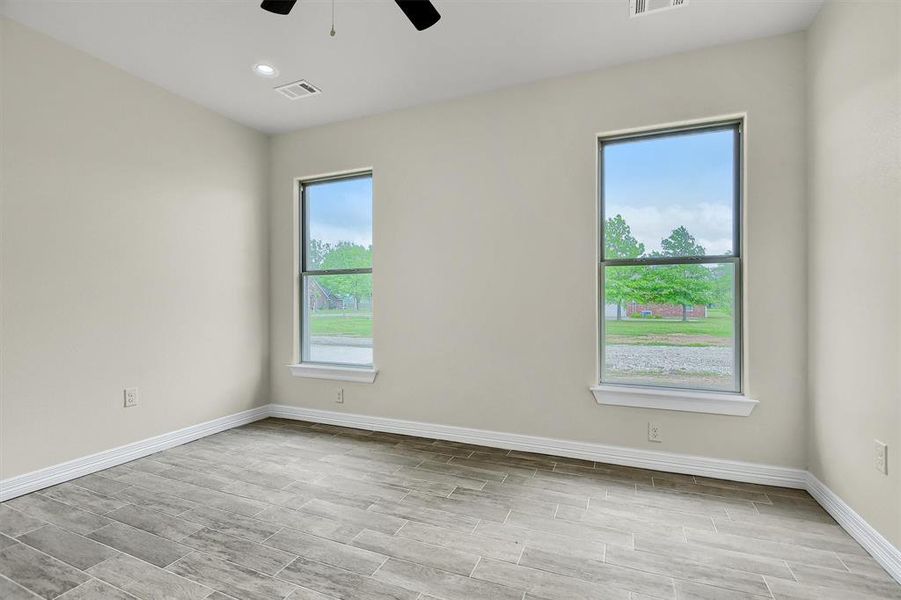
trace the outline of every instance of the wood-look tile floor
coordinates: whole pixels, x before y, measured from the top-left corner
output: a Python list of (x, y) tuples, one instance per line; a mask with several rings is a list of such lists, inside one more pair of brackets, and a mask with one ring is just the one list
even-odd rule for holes
[(658, 472), (446, 442), (269, 418), (0, 504), (0, 598), (190, 600), (466, 600), (833, 599), (901, 598), (901, 589), (805, 492)]

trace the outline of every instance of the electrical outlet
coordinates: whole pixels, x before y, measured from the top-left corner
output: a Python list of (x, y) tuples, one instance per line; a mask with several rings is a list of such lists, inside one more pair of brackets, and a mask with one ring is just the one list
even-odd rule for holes
[(138, 387), (134, 387), (130, 388), (124, 388), (124, 408), (135, 407), (138, 405), (139, 396), (138, 395)]
[(343, 404), (344, 402), (344, 389), (342, 388), (337, 388), (337, 396), (336, 394), (335, 402), (339, 404)]
[(650, 422), (648, 424), (648, 440), (652, 442), (656, 442), (658, 443), (662, 442), (662, 429), (660, 425), (656, 423)]
[(878, 471), (884, 475), (888, 475), (887, 454), (887, 445), (879, 440), (874, 440), (875, 458), (875, 466)]

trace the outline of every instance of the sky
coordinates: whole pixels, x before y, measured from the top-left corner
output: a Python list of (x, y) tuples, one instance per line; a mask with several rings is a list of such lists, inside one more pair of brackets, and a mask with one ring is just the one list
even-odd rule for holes
[(367, 247), (372, 244), (372, 181), (370, 176), (357, 178), (337, 180), (307, 185), (305, 191), (309, 223), (309, 235), (311, 239), (317, 239), (333, 245), (340, 241), (348, 241)]
[(705, 249), (707, 255), (728, 254), (732, 251), (733, 193), (733, 130), (691, 133), (608, 144), (603, 149), (605, 219), (621, 214), (637, 240), (645, 244), (646, 252), (662, 249), (659, 243), (678, 227), (683, 225)]

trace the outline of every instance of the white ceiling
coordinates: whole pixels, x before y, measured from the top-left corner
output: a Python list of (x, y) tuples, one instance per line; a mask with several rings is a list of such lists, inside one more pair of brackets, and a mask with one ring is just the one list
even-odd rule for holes
[[(682, 51), (805, 29), (820, 8), (823, 0), (690, 0), (684, 8), (629, 19), (627, 0), (432, 0), (443, 17), (432, 29), (417, 33), (392, 0), (336, 0), (337, 37), (329, 37), (331, 4), (326, 0), (300, 0), (287, 18), (261, 11), (258, 0), (6, 0), (3, 11), (7, 16), (242, 123), (266, 132), (281, 132), (466, 95), (535, 80), (651, 58)], [(303, 78), (323, 89), (323, 94), (293, 102), (272, 91), (273, 86)], [(277, 79), (263, 79), (250, 72), (253, 63), (267, 60), (281, 70)]]

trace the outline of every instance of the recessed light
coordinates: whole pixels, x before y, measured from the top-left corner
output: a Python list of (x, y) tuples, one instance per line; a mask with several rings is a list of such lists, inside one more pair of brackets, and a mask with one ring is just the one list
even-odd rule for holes
[(278, 70), (273, 66), (269, 64), (265, 63), (258, 63), (253, 66), (253, 72), (262, 77), (269, 78), (275, 78), (278, 74)]

